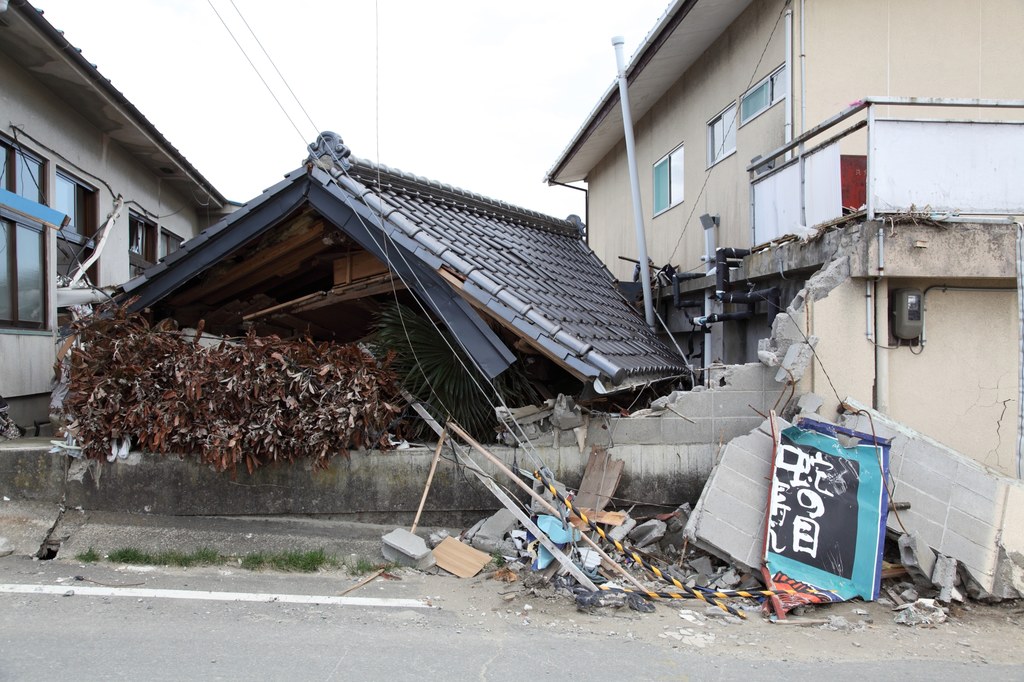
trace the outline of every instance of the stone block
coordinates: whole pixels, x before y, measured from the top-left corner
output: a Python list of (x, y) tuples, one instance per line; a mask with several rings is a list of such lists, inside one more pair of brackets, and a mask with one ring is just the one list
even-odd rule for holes
[(955, 476), (957, 485), (965, 488), (977, 495), (992, 501), (1000, 499), (1003, 493), (998, 476), (969, 461), (960, 461)]
[(710, 375), (710, 382), (713, 390), (764, 391), (769, 370), (763, 364), (757, 363), (730, 365), (713, 369)]
[(914, 467), (927, 469), (952, 480), (956, 478), (959, 465), (958, 458), (949, 457), (942, 449), (936, 448), (924, 441), (908, 438), (901, 452), (904, 461), (913, 463)]
[[(775, 381), (781, 383), (788, 381), (799, 382), (814, 359), (813, 343), (800, 342), (793, 344), (788, 348), (780, 367), (775, 376)], [(813, 342), (817, 339), (812, 336), (807, 339)]]
[(933, 586), (940, 590), (939, 600), (944, 601), (948, 603), (952, 597), (952, 592), (955, 588), (957, 579), (957, 563), (955, 559), (948, 556), (940, 555), (937, 558), (931, 579)]
[(659, 444), (663, 443), (661, 418), (645, 417), (643, 418), (622, 418), (618, 419), (612, 431), (612, 439), (617, 444)]
[(478, 550), (489, 553), (500, 551), (505, 548), (505, 535), (518, 525), (518, 521), (509, 509), (501, 509), (484, 521), (472, 537), (471, 545)]
[(580, 409), (572, 398), (568, 396), (560, 394), (556, 399), (554, 404), (553, 413), (550, 418), (552, 425), (559, 429), (566, 430), (575, 428), (583, 424), (583, 417)]
[(1001, 507), (1000, 503), (963, 486), (957, 481), (950, 487), (949, 500), (950, 506), (983, 521), (995, 523), (999, 522)]
[(808, 415), (813, 414), (817, 414), (824, 402), (822, 398), (814, 393), (804, 393), (798, 400), (797, 405), (799, 413)]
[(952, 506), (947, 516), (946, 529), (962, 536), (983, 547), (995, 547), (997, 533), (994, 524), (978, 519)]
[(688, 420), (678, 416), (668, 410), (660, 419), (662, 427), (662, 438), (664, 443), (676, 445), (709, 443), (714, 441), (713, 420), (705, 418), (700, 418)]
[(765, 395), (763, 391), (715, 391), (707, 392), (712, 396), (713, 406), (712, 416), (717, 419), (732, 417), (758, 417), (757, 411), (765, 411)]
[(929, 584), (935, 568), (936, 556), (933, 550), (921, 538), (917, 533), (904, 534), (899, 537), (898, 543), (901, 563), (908, 571), (916, 584)]
[(397, 529), (382, 537), (382, 554), (387, 559), (405, 566), (416, 568), (420, 570), (425, 570), (435, 565), (435, 559), (430, 549), (422, 538), (404, 529)]
[(985, 590), (991, 590), (997, 556), (997, 550), (993, 547), (984, 547), (959, 534), (947, 529), (943, 537), (942, 544), (936, 549), (939, 553), (956, 558), (970, 573), (972, 578), (978, 582)]
[(671, 403), (677, 412), (689, 418), (706, 418), (712, 416), (712, 391), (690, 391), (688, 392), (678, 392), (678, 397)]
[(637, 520), (627, 516), (624, 522), (620, 525), (611, 529), (608, 533), (608, 535), (611, 539), (620, 543), (624, 541), (627, 536), (637, 525)]
[(760, 416), (752, 416), (750, 417), (736, 417), (716, 419), (714, 425), (713, 442), (728, 442), (737, 437), (747, 433), (758, 425), (762, 420)]
[(657, 542), (665, 535), (667, 528), (666, 523), (657, 519), (652, 519), (637, 526), (630, 532), (628, 536), (638, 548), (642, 548), (646, 546)]

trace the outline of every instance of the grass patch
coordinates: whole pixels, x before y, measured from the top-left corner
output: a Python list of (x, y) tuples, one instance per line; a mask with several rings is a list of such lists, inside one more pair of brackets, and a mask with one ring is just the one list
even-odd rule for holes
[(356, 558), (354, 562), (345, 564), (347, 570), (354, 575), (364, 575), (382, 569), (387, 570), (395, 567), (397, 564), (386, 562), (376, 562), (361, 556)]
[(304, 572), (314, 572), (326, 567), (337, 565), (337, 561), (322, 549), (307, 551), (287, 551), (273, 554), (251, 553), (241, 558), (241, 567), (250, 570), (260, 570), (270, 568), (281, 571)]
[(87, 551), (77, 554), (76, 559), (81, 562), (90, 563), (98, 562), (102, 559), (101, 555), (92, 547), (89, 547)]
[(177, 551), (170, 551), (153, 554), (129, 547), (114, 550), (107, 556), (111, 562), (137, 565), (158, 565), (184, 567), (189, 567), (201, 565), (210, 565), (223, 563), (223, 559), (217, 551), (210, 548), (200, 548), (188, 553)]

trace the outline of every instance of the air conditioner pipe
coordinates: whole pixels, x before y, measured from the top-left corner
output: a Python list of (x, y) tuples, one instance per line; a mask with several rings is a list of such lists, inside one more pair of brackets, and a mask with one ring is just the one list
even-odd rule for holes
[(680, 273), (676, 272), (672, 277), (673, 304), (676, 309), (680, 309), (684, 307), (699, 307), (704, 305), (703, 299), (691, 299), (681, 300), (680, 282), (685, 280), (702, 279), (706, 276), (704, 273)]
[(720, 301), (722, 296), (725, 292), (726, 286), (729, 282), (728, 272), (730, 265), (729, 259), (738, 259), (750, 254), (750, 251), (746, 249), (728, 248), (717, 248), (715, 254), (716, 296)]
[(712, 324), (722, 322), (747, 320), (753, 317), (754, 313), (751, 311), (746, 311), (742, 312), (716, 313), (694, 318), (694, 323), (703, 327)]

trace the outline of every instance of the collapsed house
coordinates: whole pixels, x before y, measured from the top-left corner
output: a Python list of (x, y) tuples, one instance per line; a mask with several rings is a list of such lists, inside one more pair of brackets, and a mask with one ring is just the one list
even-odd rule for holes
[(204, 323), (206, 332), (231, 336), (253, 329), (258, 333), (346, 342), (366, 337), (381, 301), (402, 300), (442, 322), (476, 367), (491, 379), (516, 362), (517, 352), (604, 392), (675, 376), (689, 380), (686, 362), (658, 339), (615, 288), (611, 275), (581, 239), (582, 224), (575, 218), (560, 220), (355, 158), (337, 135), (324, 132), (310, 148), (310, 159), (302, 167), (122, 287), (134, 310), (145, 311), (155, 319), (172, 318), (185, 327)]

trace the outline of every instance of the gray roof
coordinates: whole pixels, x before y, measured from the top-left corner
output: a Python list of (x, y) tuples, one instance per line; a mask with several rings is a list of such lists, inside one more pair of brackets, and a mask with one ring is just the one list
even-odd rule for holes
[[(326, 171), (314, 162), (288, 175), (286, 180), (187, 243), (181, 250), (125, 285), (125, 291), (142, 297), (136, 307), (149, 306), (194, 276), (197, 268), (206, 268), (260, 228), (244, 227), (247, 214), (267, 212), (263, 207), (280, 204), (279, 214), (294, 210), (293, 200), (282, 200), (287, 191), (312, 204), (336, 226), (346, 232), (362, 228), (371, 239), (363, 245), (390, 264), (394, 271), (416, 267), (402, 280), (423, 299), (421, 275), (438, 275), (448, 284), (446, 296), (467, 300), (475, 309), (492, 318), (580, 378), (597, 379), (615, 385), (662, 378), (687, 372), (685, 363), (648, 329), (636, 309), (619, 294), (611, 273), (581, 239), (577, 223), (548, 216), (366, 161), (345, 159), (346, 170), (329, 165)], [(460, 335), (458, 322), (441, 314), (471, 355), (476, 354)], [(355, 214), (357, 222), (329, 212), (340, 207)], [(220, 241), (221, 245), (212, 256), (199, 254)], [(258, 223), (271, 224), (275, 218), (270, 213)]]

